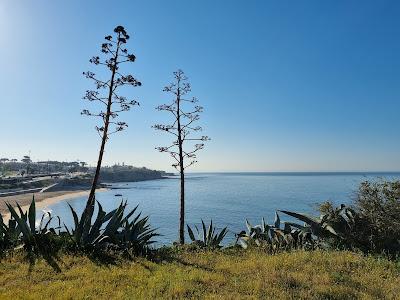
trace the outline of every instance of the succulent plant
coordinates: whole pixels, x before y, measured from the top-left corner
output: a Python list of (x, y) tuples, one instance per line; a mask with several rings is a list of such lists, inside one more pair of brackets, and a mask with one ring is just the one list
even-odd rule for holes
[(201, 220), (202, 226), (202, 233), (195, 224), (195, 228), (197, 235), (197, 239), (195, 236), (193, 231), (189, 225), (187, 225), (188, 233), (192, 243), (202, 248), (213, 249), (217, 249), (223, 247), (220, 245), (227, 233), (227, 227), (223, 228), (220, 232), (216, 232), (216, 228), (213, 224), (212, 220), (211, 220), (207, 230), (205, 224), (203, 220)]
[(3, 218), (0, 213), (0, 255), (4, 253), (6, 251), (12, 249), (18, 245), (19, 240), (18, 240), (21, 233), (20, 229), (17, 225), (17, 221), (11, 218), (10, 218), (6, 224), (3, 219)]
[[(246, 222), (247, 231), (242, 231), (236, 235), (236, 244), (239, 244), (242, 248), (246, 249), (250, 246), (264, 247), (273, 250), (284, 249), (288, 249), (312, 246), (311, 232), (309, 227), (289, 222), (281, 222), (278, 212), (275, 215), (275, 220), (273, 225), (268, 225), (263, 217), (262, 220), (261, 225), (252, 226), (247, 219)], [(281, 223), (283, 224), (284, 228), (281, 228)]]
[[(50, 213), (44, 214), (42, 217), (38, 227), (36, 227), (36, 209), (34, 196), (27, 212), (23, 212), (22, 208), (17, 204), (18, 213), (9, 203), (6, 204), (11, 216), (9, 223), (8, 229), (12, 235), (12, 239), (11, 240), (13, 244), (17, 244), (22, 243), (26, 251), (30, 254), (42, 255), (47, 257), (56, 254), (59, 249), (54, 242), (57, 237), (56, 229), (60, 229), (60, 221), (58, 217), (59, 226), (54, 228), (49, 226), (53, 218)], [(46, 216), (48, 216), (48, 220), (44, 222)]]
[(86, 221), (89, 217), (84, 214), (89, 213), (84, 211), (79, 221), (77, 214), (71, 205), (70, 209), (73, 216), (75, 227), (71, 231), (65, 226), (68, 233), (71, 237), (76, 247), (82, 250), (104, 250), (111, 245), (115, 249), (125, 251), (136, 254), (143, 253), (155, 241), (151, 240), (158, 235), (148, 222), (149, 217), (144, 217), (140, 219), (141, 213), (139, 213), (131, 222), (130, 219), (137, 210), (137, 206), (125, 216), (124, 215), (127, 205), (126, 201), (120, 204), (118, 208), (108, 213), (105, 212), (99, 202), (97, 202), (98, 210), (96, 218), (94, 222), (89, 222), (90, 226), (85, 225)]

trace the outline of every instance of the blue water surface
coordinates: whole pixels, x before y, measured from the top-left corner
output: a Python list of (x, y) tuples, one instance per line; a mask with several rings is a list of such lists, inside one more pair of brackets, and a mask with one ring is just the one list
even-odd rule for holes
[[(366, 180), (393, 179), (400, 179), (400, 173), (197, 173), (187, 174), (186, 187), (186, 222), (190, 225), (198, 225), (203, 218), (207, 223), (211, 219), (220, 228), (227, 226), (230, 230), (227, 241), (232, 241), (234, 237), (233, 233), (245, 229), (245, 221), (246, 217), (252, 224), (259, 224), (263, 216), (269, 224), (273, 222), (276, 210), (281, 209), (316, 214), (317, 204), (329, 199), (336, 204), (344, 203), (348, 204), (354, 199), (359, 183)], [(166, 179), (138, 182), (113, 184), (124, 189), (100, 191), (96, 196), (105, 211), (112, 211), (123, 199), (128, 201), (128, 208), (133, 208), (139, 204), (139, 209), (145, 215), (149, 215), (151, 224), (156, 227), (161, 235), (157, 240), (159, 244), (170, 244), (178, 239), (179, 209), (179, 181), (178, 176)], [(73, 224), (72, 217), (67, 202), (80, 214), (84, 208), (87, 197), (79, 197), (64, 201), (45, 207), (42, 211), (49, 211), (54, 215), (58, 215), (68, 228)], [(289, 219), (281, 214), (281, 220)], [(114, 196), (122, 193), (122, 197)]]

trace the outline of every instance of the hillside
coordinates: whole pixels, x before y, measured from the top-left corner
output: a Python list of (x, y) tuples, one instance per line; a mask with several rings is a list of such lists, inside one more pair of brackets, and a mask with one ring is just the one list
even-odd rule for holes
[(269, 255), (256, 250), (235, 252), (228, 250), (213, 252), (182, 252), (176, 255), (170, 260), (157, 263), (142, 259), (134, 261), (121, 261), (114, 265), (99, 265), (84, 257), (63, 256), (59, 262), (62, 272), (56, 273), (44, 261), (39, 261), (31, 270), (28, 262), (16, 257), (3, 260), (0, 264), (0, 298), (11, 298), (16, 299), (28, 297), (34, 299), (66, 298), (109, 299), (201, 298), (302, 299), (396, 299), (400, 293), (400, 272), (398, 264), (386, 260), (363, 256), (348, 252), (301, 251)]
[(161, 179), (170, 174), (163, 171), (153, 170), (145, 168), (146, 167), (139, 168), (131, 166), (113, 166), (111, 167), (102, 167), (100, 175), (100, 181), (109, 183), (110, 182), (132, 182), (150, 180), (157, 179)]

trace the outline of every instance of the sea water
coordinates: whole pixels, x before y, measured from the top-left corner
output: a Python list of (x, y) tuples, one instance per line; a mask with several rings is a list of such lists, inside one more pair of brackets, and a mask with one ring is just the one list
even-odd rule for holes
[[(355, 197), (360, 182), (367, 180), (400, 179), (400, 173), (193, 173), (187, 175), (185, 192), (186, 216), (185, 222), (191, 226), (201, 224), (201, 218), (207, 223), (212, 219), (214, 224), (219, 228), (228, 227), (229, 233), (227, 237), (228, 241), (234, 241), (234, 233), (245, 229), (246, 218), (254, 225), (261, 222), (263, 216), (268, 223), (273, 223), (276, 210), (288, 210), (307, 213), (313, 215), (318, 215), (317, 208), (319, 203), (329, 200), (336, 204), (350, 204)], [(150, 223), (162, 235), (157, 238), (158, 244), (170, 244), (177, 240), (179, 219), (179, 177), (171, 177), (166, 179), (137, 182), (112, 184), (121, 189), (113, 189), (96, 193), (96, 198), (107, 212), (112, 210), (123, 200), (127, 201), (129, 210), (139, 205), (138, 209), (142, 214), (150, 216)], [(53, 216), (58, 215), (66, 226), (70, 227), (74, 224), (67, 202), (80, 214), (84, 209), (87, 197), (79, 197), (56, 203), (44, 208), (43, 211), (50, 211)], [(283, 215), (279, 214), (282, 220), (289, 219)]]

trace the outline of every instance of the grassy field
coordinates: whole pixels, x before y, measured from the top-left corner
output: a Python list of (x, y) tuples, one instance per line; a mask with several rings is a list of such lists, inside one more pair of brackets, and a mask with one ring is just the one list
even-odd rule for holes
[(9, 299), (87, 298), (122, 299), (188, 298), (257, 299), (400, 299), (400, 266), (394, 262), (360, 255), (348, 252), (305, 252), (301, 251), (274, 255), (269, 255), (253, 250), (242, 252), (222, 251), (218, 252), (184, 252), (176, 255), (171, 261), (156, 263), (141, 259), (120, 262), (115, 265), (99, 265), (84, 257), (63, 256), (59, 262), (62, 272), (57, 273), (41, 260), (30, 270), (29, 263), (17, 257), (6, 259), (0, 262), (0, 299)]

